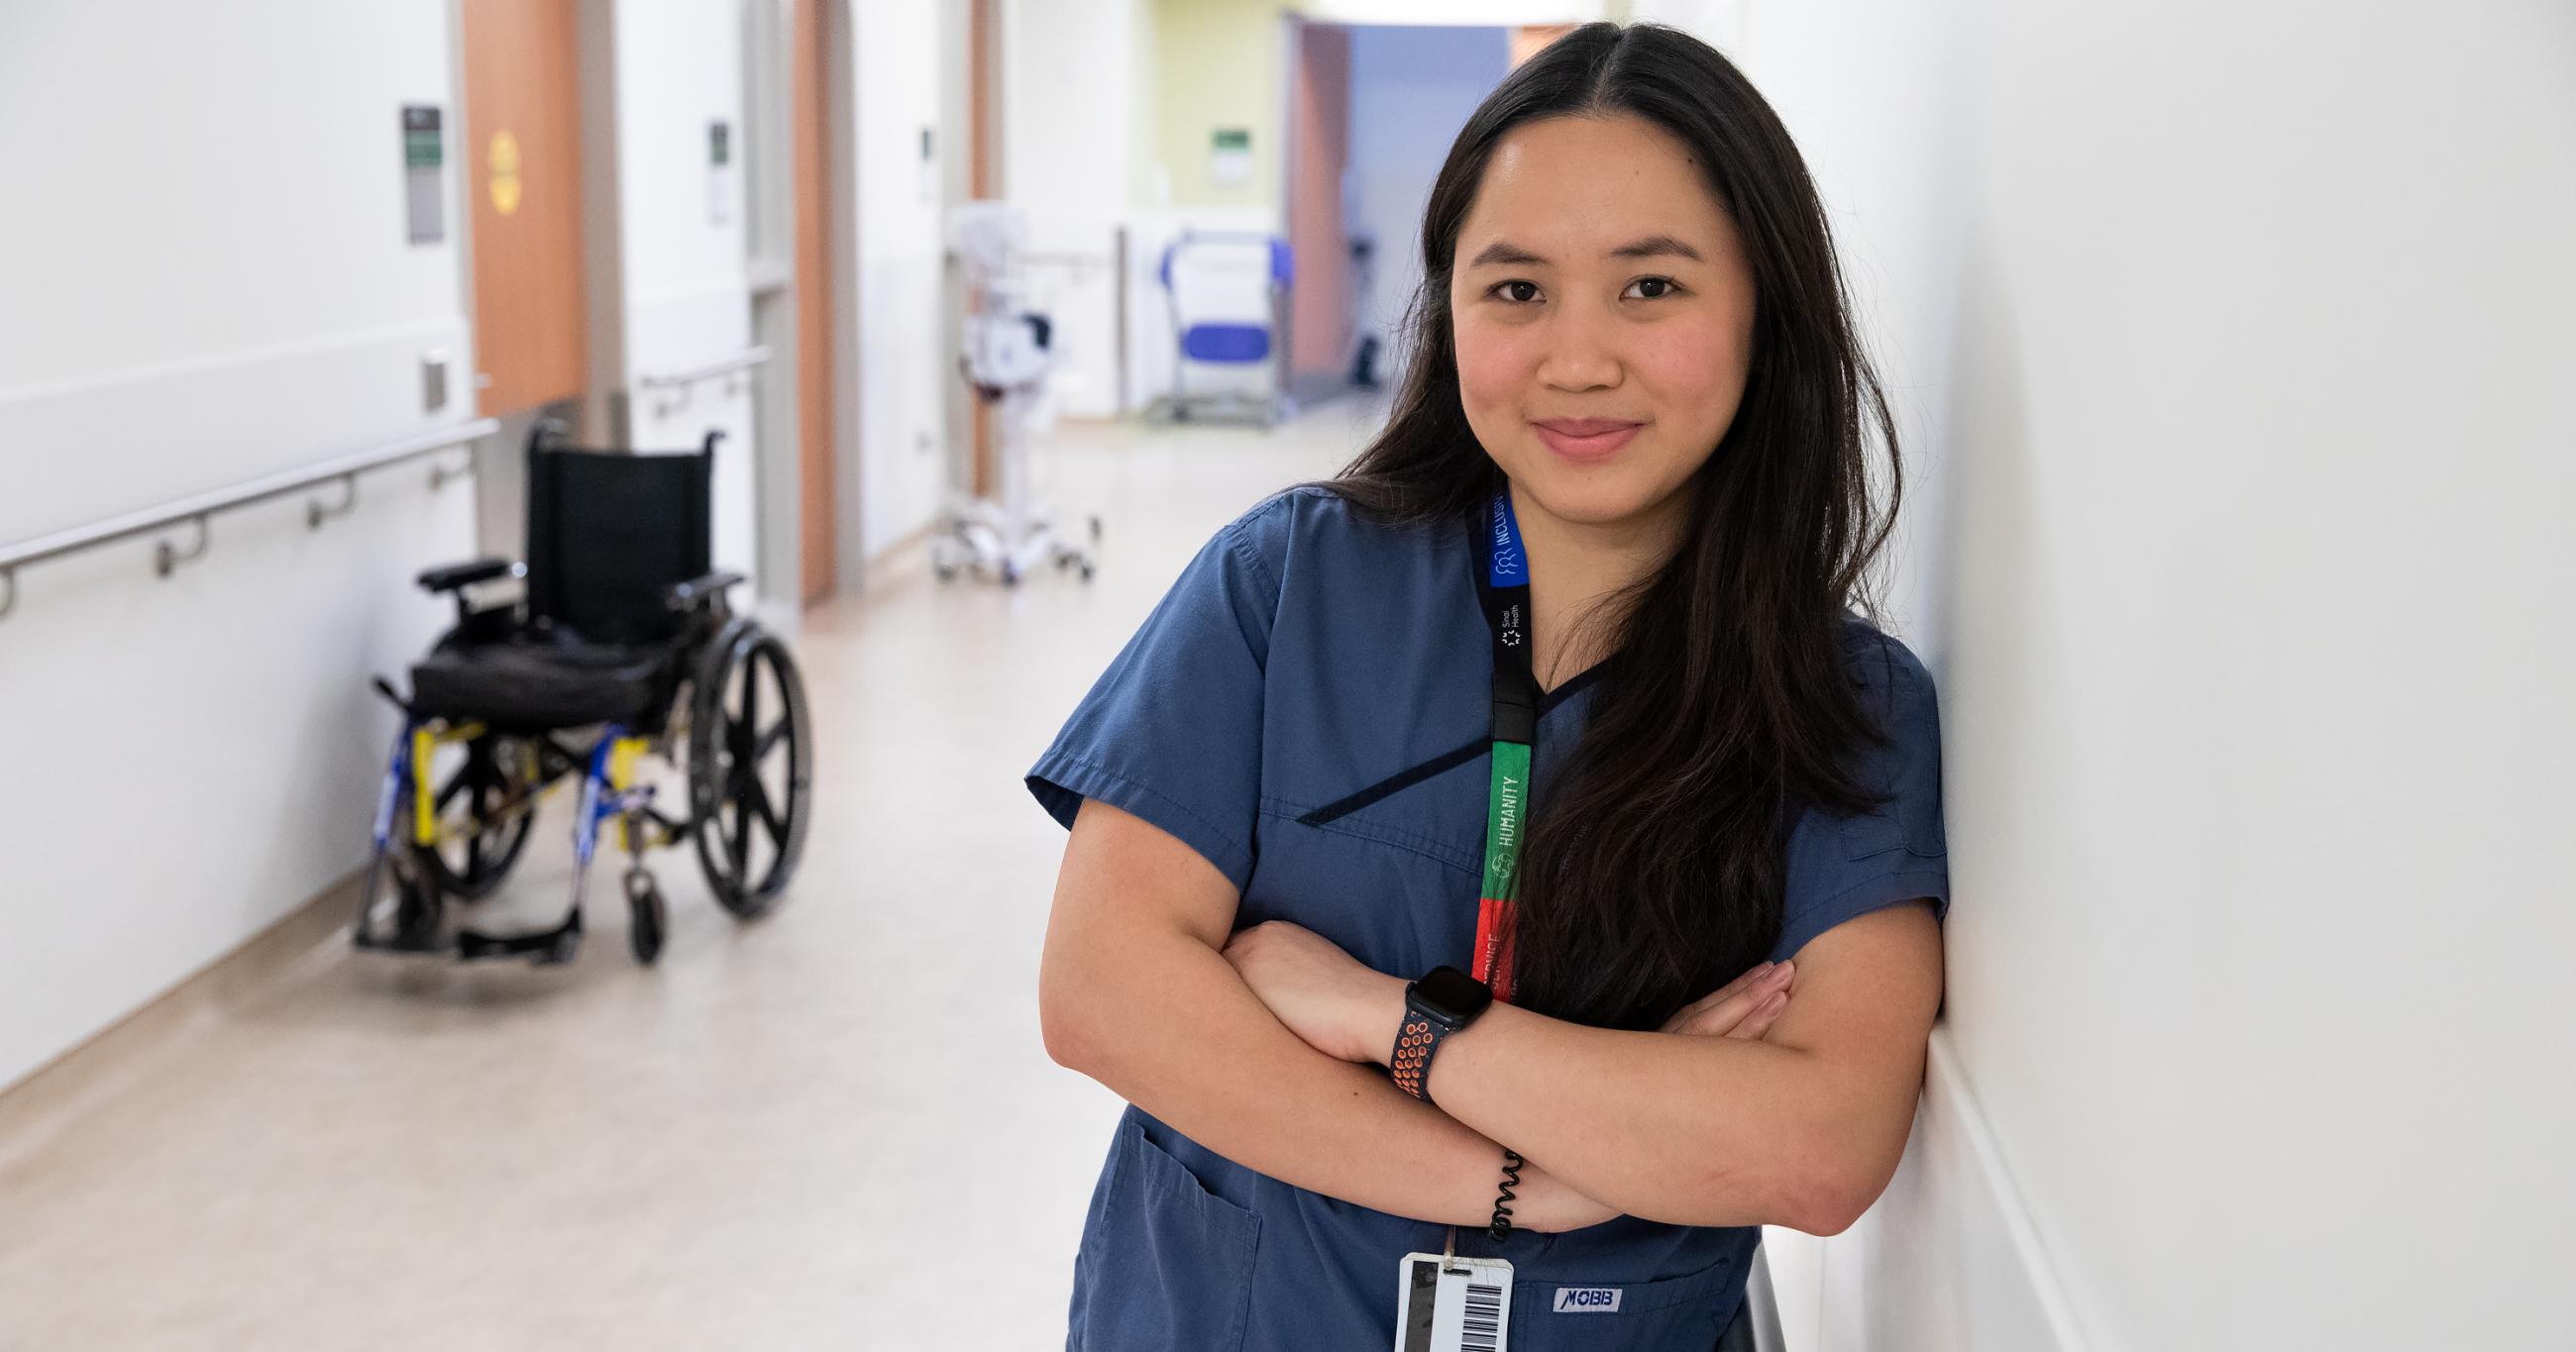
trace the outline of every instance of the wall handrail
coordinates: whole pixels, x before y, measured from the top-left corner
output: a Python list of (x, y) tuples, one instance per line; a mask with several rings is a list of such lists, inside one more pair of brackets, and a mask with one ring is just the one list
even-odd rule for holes
[(700, 382), (721, 377), (725, 379), (725, 393), (730, 396), (737, 391), (742, 374), (769, 362), (772, 350), (764, 345), (755, 345), (724, 358), (672, 372), (639, 374), (632, 379), (635, 391), (650, 397), (657, 416), (665, 416), (689, 403), (692, 389)]
[(766, 345), (755, 345), (732, 355), (694, 367), (672, 372), (638, 374), (633, 383), (637, 388), (645, 390), (682, 388), (708, 379), (731, 374), (764, 364), (771, 359), (771, 351)]
[[(155, 551), (155, 572), (165, 578), (180, 565), (205, 555), (211, 543), (212, 516), (337, 481), (343, 490), (339, 502), (327, 506), (318, 500), (308, 506), (307, 523), (313, 530), (355, 508), (358, 474), (468, 443), (501, 430), (498, 419), (483, 418), (435, 428), (325, 462), (170, 502), (14, 544), (0, 545), (0, 618), (6, 618), (17, 601), (16, 569), (138, 536), (191, 526), (195, 542), (184, 553), (164, 538)], [(433, 489), (450, 477), (471, 472), (471, 461), (459, 468), (439, 467), (433, 472)]]

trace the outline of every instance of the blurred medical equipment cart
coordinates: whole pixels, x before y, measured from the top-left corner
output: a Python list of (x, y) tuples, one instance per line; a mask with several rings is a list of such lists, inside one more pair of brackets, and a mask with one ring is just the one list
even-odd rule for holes
[(1053, 326), (1049, 316), (1029, 308), (1026, 284), (1020, 273), (1025, 222), (1017, 210), (999, 202), (978, 201), (952, 211), (952, 242), (963, 266), (972, 307), (964, 319), (959, 369), (978, 399), (992, 407), (994, 431), (999, 443), (999, 501), (978, 498), (952, 511), (948, 529), (930, 541), (932, 570), (943, 583), (970, 569), (1014, 587), (1041, 563), (1078, 571), (1086, 583), (1094, 578), (1102, 524), (1096, 515), (1088, 519), (1088, 544), (1061, 539), (1044, 504), (1033, 501), (1029, 483), (1029, 437), (1053, 362)]
[(1174, 421), (1193, 421), (1212, 409), (1270, 427), (1292, 410), (1281, 385), (1278, 343), (1294, 267), (1287, 241), (1261, 232), (1185, 230), (1164, 250), (1157, 272), (1169, 304), (1176, 344), (1169, 412)]

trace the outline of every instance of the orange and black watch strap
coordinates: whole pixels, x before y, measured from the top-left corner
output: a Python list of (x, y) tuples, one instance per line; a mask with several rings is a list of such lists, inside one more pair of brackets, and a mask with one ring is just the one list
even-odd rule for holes
[(1408, 1008), (1390, 1060), (1390, 1071), (1396, 1085), (1413, 1097), (1428, 1102), (1427, 1075), (1435, 1049), (1450, 1030), (1437, 1023), (1416, 1009)]
[(1493, 988), (1453, 967), (1443, 966), (1435, 968), (1405, 988), (1406, 1013), (1387, 1064), (1396, 1084), (1409, 1094), (1428, 1103), (1427, 1080), (1430, 1066), (1440, 1044), (1450, 1035), (1468, 1027), (1495, 1002)]

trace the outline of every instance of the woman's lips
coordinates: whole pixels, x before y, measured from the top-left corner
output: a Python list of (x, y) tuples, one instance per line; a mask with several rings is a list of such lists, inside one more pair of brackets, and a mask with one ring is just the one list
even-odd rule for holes
[(1625, 445), (1643, 425), (1636, 423), (1619, 423), (1599, 420), (1587, 421), (1556, 420), (1532, 425), (1540, 438), (1555, 453), (1569, 460), (1590, 461), (1608, 457)]

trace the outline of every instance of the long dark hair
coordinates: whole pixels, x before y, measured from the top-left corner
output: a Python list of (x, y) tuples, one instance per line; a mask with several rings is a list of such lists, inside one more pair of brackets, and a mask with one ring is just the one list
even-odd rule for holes
[[(1448, 295), (1457, 240), (1492, 152), (1513, 127), (1550, 116), (1635, 114), (1668, 131), (1691, 150), (1745, 241), (1756, 291), (1754, 340), (1741, 405), (1710, 458), (1687, 485), (1696, 513), (1671, 559), (1597, 612), (1613, 653), (1596, 684), (1585, 731), (1532, 820), (1520, 885), (1516, 1003), (1594, 1026), (1652, 1029), (1683, 1005), (1765, 958), (1780, 935), (1786, 830), (1801, 804), (1847, 815), (1884, 802), (1851, 772), (1850, 753), (1887, 740), (1865, 712), (1854, 684), (1849, 606), (1876, 620), (1870, 576), (1902, 496), (1894, 427), (1875, 373), (1853, 329), (1824, 211), (1804, 163), (1774, 112), (1734, 66), (1702, 41), (1661, 24), (1583, 24), (1524, 63), (1483, 102), (1459, 134), (1429, 196), (1422, 232), (1424, 280), (1407, 318), (1412, 354), (1385, 427), (1329, 487), (1378, 518), (1416, 524), (1470, 520), (1503, 482), (1463, 415)], [(1865, 450), (1874, 431), (1891, 466), (1885, 512), (1871, 502)]]

